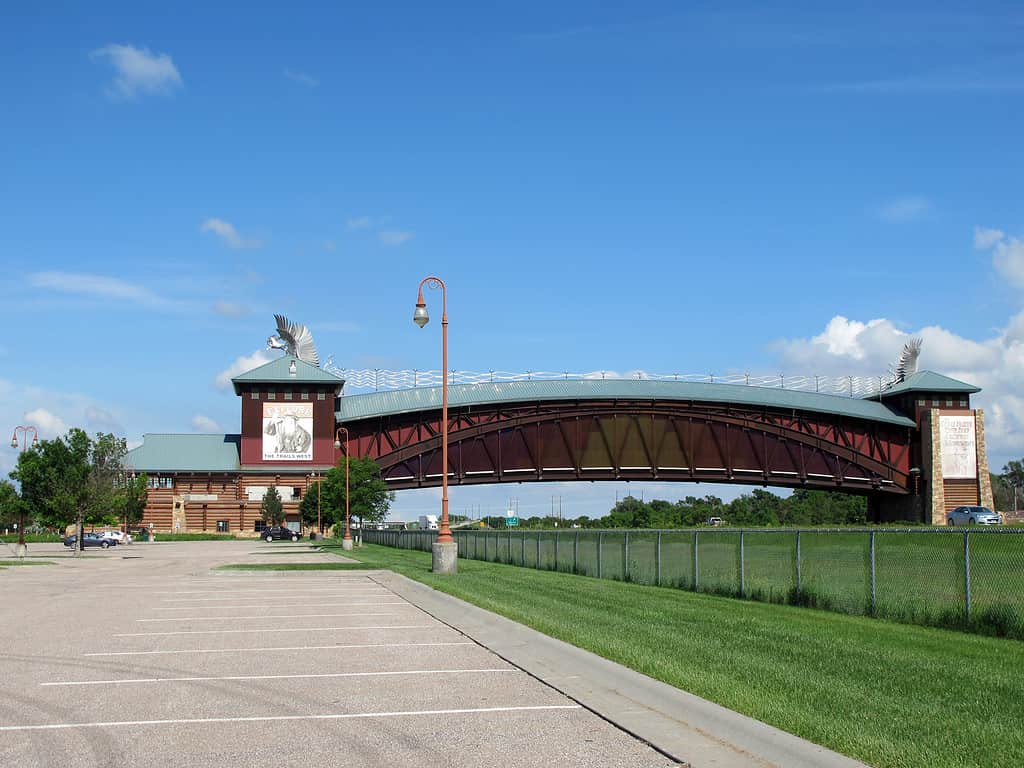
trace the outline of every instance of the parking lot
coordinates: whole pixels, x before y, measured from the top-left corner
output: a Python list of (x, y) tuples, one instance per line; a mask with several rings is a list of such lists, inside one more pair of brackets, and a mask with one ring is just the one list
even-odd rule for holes
[(289, 542), (157, 542), (68, 557), (59, 545), (31, 545), (30, 555), (54, 553), (57, 565), (11, 568), (0, 573), (5, 596), (0, 633), (4, 662), (0, 688), (0, 762), (5, 766), (246, 766), (326, 764), (348, 766), (667, 766), (673, 762), (399, 597), (368, 571), (254, 572), (210, 570), (221, 563), (311, 561), (335, 558)]

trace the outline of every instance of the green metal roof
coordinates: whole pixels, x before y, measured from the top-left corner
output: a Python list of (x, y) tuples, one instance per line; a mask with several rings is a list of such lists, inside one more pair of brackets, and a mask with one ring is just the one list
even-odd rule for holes
[(153, 434), (143, 435), (143, 444), (127, 452), (125, 464), (138, 471), (170, 472), (185, 471), (220, 472), (236, 472), (240, 469), (239, 456), (240, 434)]
[[(631, 400), (686, 401), (729, 403), (793, 410), (817, 411), (914, 428), (915, 422), (877, 401), (785, 389), (738, 385), (666, 381), (630, 380), (545, 380), (449, 386), (449, 407), (455, 407), (525, 401), (627, 399)], [(338, 422), (417, 411), (439, 409), (441, 405), (441, 387), (432, 387), (390, 391), (342, 397), (336, 417)]]
[[(930, 371), (920, 371), (906, 377), (904, 381), (884, 390), (881, 394), (882, 398), (897, 394), (917, 391), (963, 393), (979, 393), (981, 389), (973, 385)], [(879, 395), (873, 395), (872, 399), (877, 399)]]
[[(318, 367), (290, 355), (286, 355), (232, 378), (236, 395), (241, 393), (240, 385), (258, 383), (276, 384), (283, 383), (316, 384), (328, 383), (334, 386), (336, 395), (345, 384), (343, 379)], [(294, 362), (296, 370), (294, 375), (289, 372), (290, 365)]]

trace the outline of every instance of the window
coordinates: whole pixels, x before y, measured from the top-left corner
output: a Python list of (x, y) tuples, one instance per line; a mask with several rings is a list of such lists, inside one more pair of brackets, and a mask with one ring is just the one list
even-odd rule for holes
[(150, 488), (173, 489), (174, 485), (174, 481), (173, 477), (165, 476), (148, 476), (147, 481), (147, 486)]
[(260, 519), (256, 519), (254, 522), (254, 532), (260, 532), (266, 527), (264, 520)]
[(303, 390), (301, 393), (301, 400), (309, 400), (309, 394), (308, 390)]
[(218, 533), (225, 533), (229, 532), (229, 520), (216, 520), (216, 529)]
[(323, 392), (318, 392), (317, 395), (317, 399), (321, 401), (325, 400), (327, 395)]
[(940, 400), (936, 399), (931, 400), (932, 407), (939, 407), (940, 405)]
[(918, 399), (920, 400), (917, 400), (917, 405), (920, 407), (924, 407), (927, 405), (927, 401), (922, 399)]
[(960, 405), (963, 409), (968, 407), (968, 400), (966, 399), (961, 399), (960, 401)]
[(252, 390), (250, 394), (251, 399), (258, 400), (259, 398), (259, 392), (256, 390)]
[(947, 399), (945, 402), (946, 407), (952, 407), (954, 404), (952, 399)]
[(284, 400), (288, 401), (292, 400), (294, 394), (290, 391), (286, 391), (288, 392), (284, 392)]
[(270, 390), (268, 390), (266, 397), (267, 400), (274, 400), (276, 399), (276, 395), (274, 391)]
[(292, 492), (292, 501), (301, 500), (302, 487), (293, 487)]

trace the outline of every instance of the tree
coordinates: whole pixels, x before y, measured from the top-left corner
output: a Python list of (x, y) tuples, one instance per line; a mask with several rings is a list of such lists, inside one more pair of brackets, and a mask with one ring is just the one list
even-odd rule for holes
[(120, 515), (124, 521), (126, 529), (139, 523), (142, 519), (148, 496), (148, 479), (146, 473), (138, 475), (131, 475), (124, 479), (120, 487), (119, 501)]
[[(385, 519), (395, 495), (380, 476), (380, 468), (371, 458), (349, 458), (349, 478), (350, 500), (349, 511), (350, 517), (357, 518), (360, 530), (365, 523), (375, 523)], [(343, 456), (335, 467), (329, 471), (322, 482), (323, 488), (322, 508), (330, 508), (339, 521), (344, 520), (345, 500), (345, 465), (346, 457)]]
[(279, 493), (275, 485), (271, 485), (265, 494), (261, 503), (261, 516), (265, 523), (272, 527), (280, 527), (285, 522), (285, 515), (281, 498)]
[(8, 481), (4, 480), (0, 482), (0, 526), (9, 527), (14, 524), (24, 525), (24, 518), (25, 506), (22, 499), (15, 486)]
[(337, 510), (327, 497), (321, 498), (321, 486), (326, 478), (322, 478), (310, 486), (300, 503), (299, 509), (303, 523), (309, 526), (315, 526), (319, 518), (321, 526), (320, 533), (336, 523), (338, 519)]
[(1021, 490), (1024, 489), (1024, 459), (1009, 461), (1004, 467), (1002, 476), (1005, 481), (1013, 490), (1013, 501), (1014, 511), (1016, 511), (1020, 497)]

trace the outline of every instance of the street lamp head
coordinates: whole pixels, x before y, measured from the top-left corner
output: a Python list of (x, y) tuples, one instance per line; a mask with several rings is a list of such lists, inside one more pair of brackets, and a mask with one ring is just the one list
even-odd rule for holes
[(37, 434), (36, 436), (35, 434), (32, 441), (32, 445), (33, 449), (37, 448), (39, 443)]
[(11, 447), (16, 449), (18, 446), (18, 441), (15, 433), (15, 435), (11, 441)]
[(341, 443), (339, 439), (334, 440), (334, 448), (340, 450), (341, 448)]
[(423, 328), (429, 321), (429, 315), (426, 306), (421, 297), (419, 302), (417, 303), (413, 318), (414, 323)]

